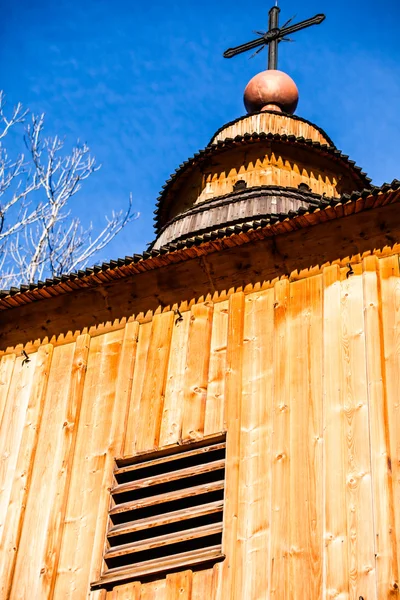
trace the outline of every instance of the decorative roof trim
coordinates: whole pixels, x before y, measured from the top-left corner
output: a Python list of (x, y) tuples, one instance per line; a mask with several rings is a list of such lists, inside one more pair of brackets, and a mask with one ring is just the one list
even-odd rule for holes
[(187, 238), (156, 250), (147, 251), (140, 255), (128, 256), (83, 270), (44, 281), (0, 291), (0, 310), (5, 310), (55, 296), (59, 296), (76, 290), (91, 288), (137, 274), (187, 260), (227, 248), (313, 226), (325, 221), (345, 217), (355, 213), (373, 209), (383, 205), (400, 202), (400, 180), (394, 180), (391, 184), (387, 184), (336, 198), (329, 199), (320, 197), (319, 203), (289, 214), (270, 215), (266, 218), (226, 227)]
[(162, 215), (163, 204), (172, 186), (182, 174), (195, 164), (199, 164), (208, 158), (226, 150), (234, 146), (244, 145), (260, 141), (272, 141), (302, 145), (327, 155), (332, 156), (341, 162), (358, 176), (361, 182), (365, 187), (369, 187), (371, 180), (354, 161), (350, 160), (348, 155), (344, 154), (333, 146), (329, 146), (313, 140), (286, 134), (258, 133), (254, 132), (253, 134), (246, 134), (220, 141), (201, 150), (180, 165), (165, 183), (160, 194), (157, 199), (154, 219), (155, 223), (154, 227), (157, 234), (160, 232), (160, 219)]
[(227, 123), (222, 126), (215, 132), (210, 141), (208, 145), (209, 146), (213, 144), (213, 140), (225, 129), (233, 125), (250, 117), (256, 116), (260, 114), (266, 114), (264, 113), (274, 114), (292, 119), (296, 121), (299, 121), (311, 126), (321, 133), (322, 136), (326, 138), (327, 141), (331, 146), (335, 147), (335, 145), (331, 138), (326, 133), (323, 129), (312, 122), (302, 117), (279, 111), (268, 110), (266, 111), (260, 111), (249, 114), (244, 115), (233, 120)]

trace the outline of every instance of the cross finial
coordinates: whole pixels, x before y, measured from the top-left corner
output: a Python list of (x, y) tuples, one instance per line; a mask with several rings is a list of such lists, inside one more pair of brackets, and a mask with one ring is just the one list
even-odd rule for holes
[(287, 36), (293, 33), (313, 25), (321, 24), (325, 18), (325, 14), (319, 14), (311, 18), (290, 26), (291, 19), (284, 25), (282, 29), (279, 28), (279, 16), (280, 10), (278, 6), (278, 1), (276, 0), (275, 5), (269, 10), (269, 28), (267, 32), (257, 32), (261, 37), (236, 47), (228, 49), (224, 53), (224, 58), (230, 58), (244, 52), (258, 48), (257, 53), (268, 45), (269, 52), (268, 55), (268, 70), (277, 70), (278, 48), (279, 41), (287, 41)]

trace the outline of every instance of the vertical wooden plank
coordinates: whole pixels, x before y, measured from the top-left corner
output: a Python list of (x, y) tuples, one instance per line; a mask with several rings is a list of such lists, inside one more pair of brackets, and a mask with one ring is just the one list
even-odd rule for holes
[(345, 457), (346, 441), (344, 437), (344, 413), (342, 370), (341, 315), (341, 296), (340, 271), (338, 265), (325, 267), (323, 272), (324, 290), (324, 401), (324, 429), (325, 433), (324, 472), (324, 502), (325, 514), (323, 539), (325, 544), (324, 567), (325, 594), (327, 598), (347, 598), (349, 590), (346, 503)]
[(229, 304), (227, 354), (227, 366), (225, 384), (225, 395), (224, 418), (227, 435), (226, 476), (223, 539), (223, 553), (227, 556), (218, 572), (219, 578), (217, 584), (217, 598), (239, 598), (235, 591), (237, 530), (237, 526), (239, 503), (239, 495), (240, 429), (240, 424), (242, 392), (242, 359), (244, 316), (244, 295), (241, 291), (230, 295)]
[(389, 429), (386, 399), (385, 374), (383, 366), (384, 356), (380, 291), (380, 283), (377, 276), (378, 260), (376, 256), (370, 256), (363, 259), (364, 311), (366, 334), (366, 352), (369, 406), (370, 410), (370, 428), (375, 537), (375, 549), (377, 576), (377, 598), (387, 598), (397, 596), (399, 583), (398, 576), (397, 553), (395, 538), (394, 510), (391, 471), (389, 467), (390, 453), (388, 435)]
[(235, 586), (239, 597), (254, 600), (269, 597), (270, 527), (271, 505), (271, 454), (273, 398), (273, 347), (272, 343), (274, 326), (274, 290), (272, 289), (246, 296), (245, 305), (243, 357), (243, 370), (240, 454), (238, 537), (237, 557)]
[(214, 305), (214, 309), (211, 339), (209, 373), (208, 380), (204, 434), (209, 435), (222, 431), (223, 427), (224, 403), (224, 392), (226, 361), (227, 334), (228, 328), (228, 301), (223, 301)]
[(210, 600), (222, 600), (221, 592), (222, 590), (222, 575), (223, 563), (219, 562), (213, 566), (212, 573), (211, 591)]
[(40, 434), (38, 440), (35, 459), (27, 502), (12, 586), (12, 598), (17, 599), (41, 597), (38, 593), (41, 577), (46, 575), (43, 563), (43, 551), (46, 541), (46, 537), (56, 535), (56, 531), (49, 531), (48, 525), (52, 504), (57, 497), (57, 472), (61, 468), (59, 450), (62, 435), (66, 416), (65, 409), (68, 393), (68, 385), (75, 346), (74, 343), (53, 348), (53, 353), (41, 423)]
[(109, 438), (114, 416), (115, 396), (119, 361), (124, 330), (118, 330), (91, 339), (82, 402), (71, 480), (64, 522), (63, 534), (54, 597), (66, 598), (75, 598), (77, 594), (88, 594), (90, 570), (99, 506), (103, 504), (102, 496), (105, 467), (109, 450)]
[(3, 557), (0, 563), (0, 596), (7, 597), (11, 588), (17, 554), (19, 549), (22, 525), (24, 520), (25, 510), (31, 480), (42, 416), (48, 377), (52, 356), (53, 347), (49, 345), (39, 347), (37, 354), (36, 366), (33, 378), (32, 386), (26, 413), (26, 417), (19, 450), (15, 473), (12, 484), (9, 509), (6, 517), (4, 529), (0, 545), (0, 553)]
[(172, 334), (170, 355), (169, 358), (168, 371), (160, 436), (160, 446), (176, 443), (180, 440), (184, 401), (184, 384), (185, 368), (190, 318), (190, 311), (185, 311), (182, 315), (182, 321), (175, 317), (175, 322)]
[(380, 267), (381, 290), (382, 298), (382, 319), (383, 327), (386, 393), (389, 439), (389, 448), (391, 461), (390, 466), (392, 470), (393, 502), (394, 508), (398, 569), (400, 569), (400, 512), (398, 508), (400, 504), (400, 402), (399, 398), (400, 382), (400, 280), (399, 255), (379, 259)]
[(139, 322), (130, 322), (125, 327), (116, 385), (112, 422), (109, 434), (107, 453), (103, 474), (103, 479), (99, 495), (98, 508), (98, 516), (96, 520), (96, 526), (93, 547), (89, 580), (94, 581), (100, 579), (108, 516), (108, 510), (110, 503), (110, 496), (109, 491), (112, 485), (112, 476), (115, 456), (121, 456), (132, 388), (133, 377), (139, 326)]
[(131, 455), (135, 453), (140, 403), (143, 386), (147, 370), (146, 363), (152, 326), (151, 322), (141, 324), (139, 328), (138, 341), (131, 397), (125, 436), (123, 454), (126, 455)]
[(146, 365), (146, 371), (140, 403), (140, 421), (138, 423), (136, 452), (149, 450), (159, 445), (159, 440), (168, 364), (172, 331), (174, 324), (174, 313), (171, 311), (155, 315), (153, 319)]
[(345, 466), (347, 516), (349, 580), (349, 598), (376, 598), (376, 579), (374, 547), (369, 427), (367, 380), (365, 357), (365, 338), (362, 277), (355, 275), (341, 282), (342, 342), (345, 441), (346, 439)]
[(192, 600), (192, 572), (193, 571), (189, 570), (179, 572), (166, 575), (166, 600)]
[(111, 596), (112, 600), (141, 600), (141, 586), (140, 582), (134, 582), (123, 585), (115, 587)]
[(106, 590), (102, 589), (98, 590), (95, 590), (90, 592), (88, 596), (88, 599), (91, 600), (108, 600), (108, 595)]
[(89, 600), (108, 600), (109, 595), (105, 589), (99, 589), (101, 590), (96, 590), (89, 592), (88, 597)]
[(0, 361), (0, 428), (6, 404), (9, 388), (11, 384), (12, 376), (16, 358), (16, 354), (9, 354), (2, 357)]
[(140, 600), (166, 600), (166, 579), (162, 579), (150, 583), (142, 584), (141, 589), (141, 593)]
[(208, 302), (192, 305), (188, 337), (188, 347), (186, 360), (184, 388), (184, 410), (182, 428), (182, 439), (198, 439), (204, 435), (204, 426), (206, 405), (211, 336), (212, 331), (213, 305)]
[[(67, 392), (61, 431), (58, 441), (59, 456), (59, 462), (54, 461), (53, 467), (59, 471), (54, 471), (54, 495), (51, 502), (47, 528), (49, 533), (45, 541), (43, 550), (41, 574), (38, 587), (38, 598), (52, 598), (55, 585), (66, 509), (69, 489), (71, 478), (75, 447), (80, 415), (82, 398), (90, 341), (90, 335), (84, 334), (77, 337), (70, 372), (66, 371), (64, 375), (66, 383), (65, 388)], [(50, 396), (49, 401), (53, 401)]]
[(30, 355), (29, 362), (25, 361), (23, 356), (16, 359), (12, 380), (10, 386), (0, 431), (0, 539), (2, 538), (11, 492), (26, 416), (26, 412), (30, 395), (34, 372), (36, 367), (37, 353)]
[(290, 348), (289, 352), (290, 376), (289, 380), (290, 400), (290, 455), (292, 459), (290, 465), (290, 539), (291, 549), (290, 572), (290, 598), (301, 600), (305, 598), (322, 598), (322, 518), (323, 492), (322, 459), (323, 446), (322, 409), (322, 279), (320, 275), (290, 283)]
[(192, 583), (192, 600), (214, 600), (212, 588), (213, 576), (213, 568), (209, 569), (193, 572)]
[(290, 398), (289, 393), (289, 378), (290, 364), (288, 360), (290, 344), (288, 321), (289, 297), (289, 280), (281, 280), (275, 284), (274, 320), (273, 359), (274, 374), (273, 427), (272, 482), (271, 519), (271, 533), (270, 594), (272, 599), (285, 600), (289, 598), (289, 543), (290, 523), (288, 516), (290, 512), (289, 447), (290, 436), (289, 421)]

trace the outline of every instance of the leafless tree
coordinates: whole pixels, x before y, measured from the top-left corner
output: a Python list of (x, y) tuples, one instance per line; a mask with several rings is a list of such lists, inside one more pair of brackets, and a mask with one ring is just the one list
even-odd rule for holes
[[(71, 200), (81, 188), (83, 181), (100, 168), (90, 153), (87, 145), (78, 143), (68, 155), (63, 154), (64, 141), (57, 136), (52, 138), (44, 137), (44, 115), (30, 115), (19, 103), (7, 118), (4, 92), (0, 92), (0, 287), (5, 288), (67, 273), (87, 265), (89, 260), (106, 246), (127, 224), (139, 215), (133, 211), (131, 195), (126, 211), (112, 212), (106, 219), (106, 224), (100, 232), (94, 233), (91, 225), (85, 229), (78, 218), (71, 215)], [(11, 129), (15, 129), (28, 121), (24, 137), (27, 155), (21, 154), (14, 159), (9, 157), (3, 141)]]

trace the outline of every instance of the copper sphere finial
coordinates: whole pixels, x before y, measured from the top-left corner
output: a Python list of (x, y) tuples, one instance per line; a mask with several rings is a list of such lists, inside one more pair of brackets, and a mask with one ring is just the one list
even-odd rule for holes
[(299, 96), (297, 87), (293, 80), (284, 72), (277, 70), (267, 70), (259, 73), (250, 80), (245, 89), (244, 96), (244, 103), (248, 113), (258, 112), (264, 110), (275, 110), (288, 113), (293, 114), (297, 106)]

